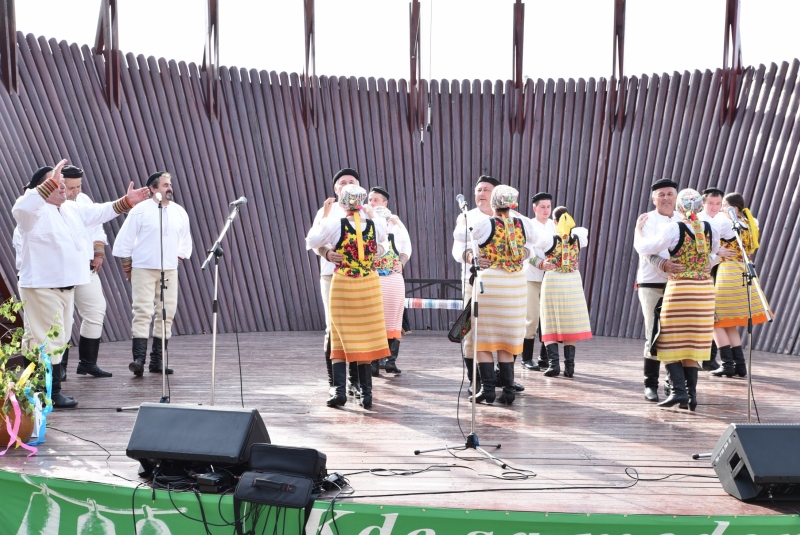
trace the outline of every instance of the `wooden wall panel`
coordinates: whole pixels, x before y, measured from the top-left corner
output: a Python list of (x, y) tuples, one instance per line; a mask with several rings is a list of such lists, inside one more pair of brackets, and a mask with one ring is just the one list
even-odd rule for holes
[[(140, 186), (152, 171), (167, 170), (175, 175), (176, 199), (191, 217), (195, 252), (180, 272), (180, 310), (174, 326), (178, 334), (210, 333), (213, 270), (199, 270), (205, 254), (226, 220), (229, 202), (243, 195), (249, 199), (225, 241), (220, 276), (220, 331), (313, 330), (324, 328), (317, 259), (304, 248), (304, 237), (323, 199), (332, 195), (331, 175), (346, 165), (359, 169), (364, 186), (385, 186), (392, 194), (390, 209), (408, 225), (415, 250), (405, 276), (420, 279), (459, 279), (462, 267), (450, 257), (452, 227), (458, 210), (454, 197), (461, 192), (470, 200), (477, 175), (490, 174), (520, 190), (521, 211), (529, 215), (531, 195), (546, 189), (570, 209), (578, 223), (590, 228), (590, 243), (580, 262), (594, 332), (602, 336), (641, 337), (642, 321), (634, 285), (637, 257), (632, 248), (635, 217), (651, 208), (649, 183), (666, 175), (698, 190), (711, 185), (744, 193), (763, 228), (758, 268), (777, 318), (773, 324), (755, 328), (755, 348), (800, 355), (800, 303), (795, 296), (800, 277), (800, 162), (800, 88), (797, 62), (748, 67), (742, 75), (738, 107), (732, 124), (719, 123), (721, 71), (698, 71), (626, 78), (625, 128), (612, 128), (606, 79), (526, 80), (523, 104), (525, 112), (522, 133), (511, 132), (508, 115), (513, 88), (509, 81), (449, 80), (420, 82), (425, 112), (430, 102), (431, 131), (410, 131), (407, 83), (403, 80), (323, 76), (312, 80), (318, 91), (318, 128), (303, 123), (299, 75), (221, 67), (221, 114), (212, 120), (203, 112), (203, 76), (196, 65), (127, 54), (122, 71), (122, 109), (108, 108), (103, 93), (103, 57), (93, 55), (88, 47), (20, 34), (18, 41), (20, 89), (14, 96), (0, 90), (0, 199), (0, 245), (10, 252), (14, 223), (9, 209), (33, 170), (64, 157), (86, 170), (85, 191), (99, 202), (121, 196), (130, 180)], [(130, 332), (130, 289), (117, 262), (108, 259), (101, 275), (108, 302), (104, 340), (123, 340)], [(413, 329), (447, 329), (455, 314), (446, 311), (416, 310), (411, 312)], [(16, 287), (13, 254), (0, 257), (0, 275), (10, 288)], [(119, 218), (105, 225), (112, 245), (123, 218)], [(422, 291), (422, 296), (436, 297), (437, 287)]]

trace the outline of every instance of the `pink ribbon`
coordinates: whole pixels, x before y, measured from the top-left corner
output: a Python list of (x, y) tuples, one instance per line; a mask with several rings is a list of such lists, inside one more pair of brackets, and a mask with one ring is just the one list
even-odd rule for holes
[(35, 455), (38, 451), (37, 447), (30, 446), (22, 442), (18, 435), (21, 423), (21, 410), (17, 399), (13, 391), (14, 383), (10, 383), (7, 398), (3, 401), (11, 403), (14, 415), (14, 420), (13, 427), (9, 417), (5, 417), (7, 431), (10, 437), (9, 441), (4, 451), (0, 452), (0, 456), (4, 455), (15, 442), (21, 447), (31, 452), (28, 457)]

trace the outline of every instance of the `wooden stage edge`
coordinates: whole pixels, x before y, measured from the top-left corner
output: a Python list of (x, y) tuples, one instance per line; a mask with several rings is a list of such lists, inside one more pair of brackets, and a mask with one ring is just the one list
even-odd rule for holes
[[(482, 446), (515, 468), (530, 471), (527, 480), (482, 459), (475, 451), (414, 454), (416, 450), (463, 444), (470, 427), (470, 409), (465, 391), (459, 396), (462, 377), (459, 348), (439, 332), (415, 332), (403, 338), (398, 363), (403, 373), (374, 379), (374, 408), (366, 412), (350, 399), (343, 409), (326, 408), (327, 391), (321, 332), (269, 332), (219, 336), (216, 365), (216, 406), (241, 406), (239, 362), (245, 407), (257, 407), (274, 444), (313, 447), (328, 455), (328, 469), (347, 475), (359, 503), (539, 512), (681, 515), (773, 515), (798, 510), (798, 504), (743, 503), (724, 492), (708, 460), (693, 461), (691, 454), (711, 451), (728, 424), (746, 422), (746, 380), (700, 377), (698, 388), (700, 405), (697, 412), (660, 409), (643, 399), (641, 340), (597, 338), (578, 344), (575, 378), (547, 378), (516, 365), (516, 379), (527, 388), (511, 406), (478, 406), (476, 429)], [(115, 407), (158, 401), (161, 396), (161, 375), (149, 374), (137, 379), (126, 369), (130, 358), (130, 342), (102, 344), (100, 364), (115, 375), (105, 380), (75, 375), (75, 362), (63, 390), (80, 401), (78, 409), (53, 411), (46, 440), (35, 457), (27, 458), (23, 450), (11, 450), (0, 462), (2, 470), (38, 475), (127, 486), (136, 485), (138, 464), (124, 453), (137, 412), (116, 412)], [(800, 409), (800, 363), (795, 356), (753, 352), (753, 388), (761, 423), (795, 423)], [(211, 335), (174, 337), (170, 342), (171, 402), (210, 405)], [(374, 470), (395, 470), (392, 477), (375, 475)]]

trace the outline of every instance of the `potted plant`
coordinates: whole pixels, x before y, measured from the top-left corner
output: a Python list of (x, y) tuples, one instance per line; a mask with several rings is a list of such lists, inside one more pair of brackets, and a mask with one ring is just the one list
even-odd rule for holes
[[(12, 326), (23, 303), (16, 301), (12, 298), (0, 304), (0, 316), (12, 325), (3, 324), (0, 336), (0, 414), (0, 450), (4, 450), (11, 440), (8, 432), (9, 426), (13, 431), (16, 427), (16, 414), (20, 414), (20, 421), (16, 433), (20, 441), (27, 442), (30, 438), (34, 428), (34, 420), (36, 405), (34, 400), (38, 398), (42, 409), (53, 405), (47, 394), (46, 380), (49, 358), (43, 358), (39, 347), (24, 350), (22, 343), (24, 329)], [(48, 339), (53, 339), (57, 334), (57, 327), (53, 327), (48, 334)], [(62, 348), (54, 352), (64, 352)]]

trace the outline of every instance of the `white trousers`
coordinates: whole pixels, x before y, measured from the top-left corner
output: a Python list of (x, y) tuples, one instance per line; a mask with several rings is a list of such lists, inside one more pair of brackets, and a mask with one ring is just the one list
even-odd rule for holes
[(644, 357), (654, 360), (659, 360), (650, 354), (649, 340), (651, 336), (654, 322), (654, 310), (658, 302), (664, 295), (664, 290), (657, 288), (643, 288), (639, 287), (637, 291), (641, 306), (644, 322), (645, 337), (644, 350)]
[(102, 332), (106, 309), (106, 304), (100, 279), (98, 273), (92, 273), (88, 284), (76, 286), (74, 300), (76, 309), (81, 319), (80, 335), (85, 338), (94, 339), (98, 339), (102, 337)]
[[(55, 365), (61, 363), (61, 355), (53, 356), (53, 350), (63, 347), (68, 343), (72, 331), (74, 307), (74, 290), (63, 290), (43, 288), (25, 288), (19, 287), (19, 292), (23, 307), (25, 330), (23, 344), (26, 349), (33, 349), (47, 342), (46, 352), (51, 355), (51, 363)], [(48, 340), (47, 333), (54, 325), (58, 328), (58, 335), (52, 340)]]
[[(153, 315), (157, 316), (153, 325), (153, 337), (162, 338), (162, 326), (160, 292), (160, 269), (132, 268), (131, 277), (133, 306), (132, 337), (148, 339), (150, 335), (150, 326), (153, 321)], [(164, 292), (164, 306), (166, 313), (166, 340), (171, 338), (171, 328), (177, 307), (178, 293), (178, 270), (174, 270), (165, 270), (166, 288)]]
[(539, 322), (540, 314), (540, 298), (542, 283), (541, 281), (527, 281), (527, 303), (526, 316), (525, 339), (534, 339)]
[(330, 290), (332, 278), (332, 275), (322, 275), (320, 278), (320, 286), (324, 309), (326, 325), (324, 340), (323, 351), (327, 351), (330, 338), (331, 325), (330, 322)]

